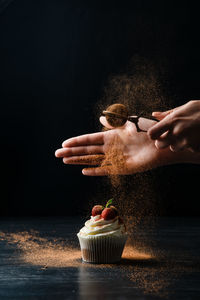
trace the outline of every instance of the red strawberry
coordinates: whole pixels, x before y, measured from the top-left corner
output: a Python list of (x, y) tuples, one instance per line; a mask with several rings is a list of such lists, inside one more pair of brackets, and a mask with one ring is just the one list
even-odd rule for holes
[(103, 206), (101, 205), (95, 205), (92, 210), (92, 215), (93, 217), (97, 215), (101, 215), (103, 208)]
[(102, 211), (101, 215), (104, 220), (109, 220), (114, 219), (117, 215), (116, 216), (116, 211), (114, 209), (110, 208), (106, 208)]

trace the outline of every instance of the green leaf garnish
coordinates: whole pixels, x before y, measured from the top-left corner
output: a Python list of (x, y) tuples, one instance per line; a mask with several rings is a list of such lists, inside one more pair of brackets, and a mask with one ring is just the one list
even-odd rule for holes
[(108, 200), (106, 204), (106, 208), (110, 205), (112, 204), (113, 198), (112, 198)]

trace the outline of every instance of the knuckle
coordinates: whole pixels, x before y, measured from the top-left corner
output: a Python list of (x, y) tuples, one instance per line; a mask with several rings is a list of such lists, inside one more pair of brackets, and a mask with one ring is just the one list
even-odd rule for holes
[(195, 105), (200, 103), (200, 101), (198, 100), (191, 100), (187, 103), (185, 104), (189, 107), (187, 108), (191, 108), (195, 106), (197, 106)]
[(87, 136), (85, 138), (85, 143), (88, 144), (90, 143), (90, 138), (91, 137)]
[(100, 153), (104, 153), (104, 146), (102, 145), (99, 146), (100, 152)]
[(66, 148), (63, 154), (63, 156), (68, 156), (73, 154), (73, 147), (72, 149), (68, 148), (67, 150)]
[(107, 152), (107, 145), (105, 143), (102, 147), (102, 152), (105, 153)]
[(189, 140), (186, 138), (184, 138), (182, 142), (183, 145), (185, 146), (189, 146)]
[[(82, 148), (82, 152), (86, 154), (90, 154), (91, 152), (91, 150), (89, 150), (89, 147), (86, 146)], [(91, 149), (92, 148), (90, 148), (90, 149)]]
[(174, 137), (178, 137), (180, 134), (180, 129), (176, 127), (173, 129), (173, 135)]
[(173, 129), (173, 133), (172, 131), (173, 136), (177, 137), (180, 136), (183, 130), (183, 127), (179, 124), (177, 124)]
[(148, 137), (151, 138), (153, 137), (153, 132), (150, 128), (147, 132)]
[(191, 100), (187, 102), (186, 105), (186, 106), (191, 107), (193, 105), (194, 101), (195, 100)]
[(172, 124), (176, 124), (178, 120), (178, 118), (176, 114), (174, 113), (172, 113), (169, 115), (170, 121)]
[(157, 135), (158, 127), (154, 127), (150, 128), (147, 132), (147, 134), (150, 139), (156, 139)]
[(188, 103), (188, 105), (192, 105), (196, 103), (197, 103), (198, 100), (190, 100)]
[(190, 100), (188, 103), (188, 105), (192, 105), (190, 104), (194, 103), (194, 100)]
[(98, 152), (98, 147), (96, 146), (92, 146), (87, 149), (87, 150), (89, 154), (93, 154), (97, 152)]
[(64, 157), (63, 159), (63, 163), (66, 164), (67, 164), (67, 161)]

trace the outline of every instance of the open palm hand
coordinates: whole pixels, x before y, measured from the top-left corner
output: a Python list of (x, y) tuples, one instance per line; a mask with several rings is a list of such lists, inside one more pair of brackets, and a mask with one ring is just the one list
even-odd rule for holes
[[(83, 169), (83, 174), (90, 176), (102, 176), (112, 174), (116, 174), (125, 175), (143, 171), (153, 168), (159, 165), (162, 160), (163, 153), (167, 151), (163, 150), (158, 150), (155, 146), (154, 142), (150, 140), (145, 132), (137, 132), (135, 125), (131, 122), (128, 121), (123, 127), (117, 128), (111, 128), (104, 117), (100, 117), (100, 121), (108, 130), (101, 132), (83, 135), (71, 138), (63, 142), (62, 146), (63, 148), (57, 150), (55, 154), (58, 157), (63, 158), (63, 162), (66, 164), (70, 164), (87, 165), (88, 167)], [(148, 119), (140, 118), (139, 126), (146, 130), (152, 126), (155, 122)]]

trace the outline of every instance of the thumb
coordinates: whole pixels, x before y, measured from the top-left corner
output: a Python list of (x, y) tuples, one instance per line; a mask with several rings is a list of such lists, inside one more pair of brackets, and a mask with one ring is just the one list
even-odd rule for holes
[(101, 116), (99, 119), (100, 123), (105, 127), (108, 129), (113, 129), (113, 127), (109, 124), (104, 116)]

